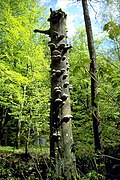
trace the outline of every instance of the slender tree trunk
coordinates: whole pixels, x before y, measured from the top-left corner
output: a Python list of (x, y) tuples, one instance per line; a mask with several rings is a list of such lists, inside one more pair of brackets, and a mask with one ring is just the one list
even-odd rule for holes
[(8, 129), (6, 125), (10, 119), (9, 120), (10, 115), (8, 118), (8, 114), (9, 110), (5, 108), (3, 108), (5, 109), (1, 108), (0, 119), (0, 145), (7, 146), (8, 144), (8, 139), (7, 132), (8, 134)]
[[(92, 110), (93, 126), (94, 134), (95, 152), (100, 155), (102, 155), (103, 151), (103, 147), (102, 136), (100, 123), (99, 110), (98, 102), (97, 102), (96, 98), (98, 94), (98, 81), (97, 72), (96, 59), (96, 55), (94, 46), (93, 35), (91, 23), (88, 7), (87, 0), (82, 0), (83, 11), (84, 13), (84, 18), (86, 30), (87, 36), (88, 45), (89, 53), (91, 61), (90, 65), (91, 83), (91, 94)], [(100, 174), (102, 168), (100, 168), (101, 163), (105, 164), (104, 163), (102, 160), (103, 159), (98, 159), (97, 163), (98, 163), (99, 166), (98, 171)]]
[(4, 145), (2, 144), (3, 138), (3, 121), (2, 123), (3, 119), (3, 114), (4, 112), (2, 107), (0, 107), (0, 145)]
[(74, 145), (72, 132), (71, 117), (72, 119), (71, 112), (70, 102), (69, 85), (69, 76), (68, 72), (69, 70), (69, 66), (67, 58), (67, 50), (71, 48), (71, 47), (66, 45), (66, 17), (67, 15), (60, 9), (56, 11), (52, 11), (52, 8), (50, 18), (47, 20), (50, 21), (50, 29), (46, 31), (36, 30), (34, 31), (46, 34), (47, 34), (51, 37), (51, 41), (48, 44), (51, 50), (51, 97), (50, 120), (50, 152), (53, 175), (52, 179), (57, 179), (61, 177), (63, 177), (67, 180), (71, 180), (75, 178), (76, 174), (76, 167), (74, 151)]
[[(25, 137), (25, 154), (27, 157), (28, 153), (28, 148), (30, 141), (30, 131), (31, 127), (30, 126), (28, 121), (26, 125), (28, 126), (26, 126)], [(30, 105), (29, 110), (29, 114), (30, 122), (32, 122), (32, 108)]]
[(23, 100), (20, 105), (20, 110), (18, 122), (18, 127), (17, 138), (17, 142), (16, 147), (19, 148), (21, 144), (21, 126), (23, 111), (24, 105), (26, 93), (26, 86), (27, 85), (23, 86)]

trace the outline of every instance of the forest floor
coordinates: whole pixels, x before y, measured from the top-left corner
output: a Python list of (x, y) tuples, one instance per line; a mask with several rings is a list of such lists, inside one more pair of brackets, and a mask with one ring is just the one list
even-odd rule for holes
[(48, 177), (50, 169), (49, 166), (49, 148), (47, 147), (35, 147), (33, 146), (29, 147), (28, 153), (26, 155), (25, 152), (25, 148), (16, 149), (16, 148), (8, 146), (9, 147), (6, 147), (0, 146), (0, 180), (27, 180), (27, 179), (31, 180), (33, 179), (38, 180), (36, 179), (45, 180), (47, 175)]
[[(17, 149), (16, 147), (6, 146), (0, 146), (0, 154), (5, 153), (3, 154), (8, 153), (15, 153), (19, 154), (22, 153), (20, 154), (25, 153), (25, 147), (21, 147)], [(28, 151), (29, 153), (33, 152), (31, 153), (36, 153), (39, 154), (37, 153), (44, 154), (49, 154), (49, 147), (41, 146), (29, 146)]]
[[(45, 147), (39, 147), (33, 146), (29, 147), (28, 152), (29, 153), (25, 154), (25, 148), (16, 149), (16, 148), (8, 146), (7, 147), (3, 146), (0, 146), (0, 180), (49, 180), (51, 176), (50, 163), (49, 152), (49, 148), (44, 146)], [(95, 160), (93, 156), (89, 154), (89, 157), (77, 157), (77, 169), (81, 177), (81, 180), (99, 180), (99, 177), (95, 170), (93, 166), (95, 166)], [(107, 174), (106, 180), (120, 180), (120, 161), (119, 159), (117, 160), (113, 158), (115, 157), (119, 158), (120, 153), (119, 148), (120, 150), (120, 147), (118, 147), (114, 150), (114, 152), (112, 148), (110, 153), (110, 149), (109, 147), (109, 152), (106, 153), (109, 154), (111, 158), (107, 158), (106, 160), (106, 164)]]

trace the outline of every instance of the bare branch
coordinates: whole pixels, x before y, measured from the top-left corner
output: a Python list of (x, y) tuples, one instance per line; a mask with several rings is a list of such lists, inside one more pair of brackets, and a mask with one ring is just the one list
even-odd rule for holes
[(50, 30), (43, 30), (35, 29), (34, 32), (37, 33), (41, 33), (45, 34), (50, 35)]

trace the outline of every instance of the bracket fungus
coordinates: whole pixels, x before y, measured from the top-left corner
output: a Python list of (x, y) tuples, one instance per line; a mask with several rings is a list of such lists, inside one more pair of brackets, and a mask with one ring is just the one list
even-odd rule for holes
[(57, 48), (56, 47), (56, 45), (55, 44), (51, 42), (52, 43), (48, 43), (48, 46), (53, 49)]
[(62, 50), (65, 46), (66, 44), (65, 43), (61, 43), (58, 47), (58, 49)]
[(57, 95), (61, 93), (61, 90), (60, 89), (56, 89), (55, 92), (56, 96)]
[(65, 46), (63, 49), (62, 53), (64, 54), (68, 52), (67, 51), (71, 48), (73, 47), (71, 46)]
[(66, 58), (66, 56), (63, 56), (62, 59), (63, 62)]
[(70, 66), (68, 63), (67, 70), (69, 70)]
[(64, 73), (65, 72), (65, 68), (62, 68), (61, 71), (61, 73)]
[(56, 70), (56, 74), (59, 75), (61, 74), (61, 70), (57, 69), (59, 70)]
[(73, 88), (73, 86), (71, 84), (69, 87), (69, 90), (72, 90)]
[(56, 75), (55, 71), (54, 73), (52, 73), (51, 77), (55, 77)]
[(66, 74), (65, 74), (63, 75), (63, 79), (65, 79), (69, 76)]
[(54, 87), (54, 91), (59, 90), (57, 89), (61, 90), (63, 89), (59, 86), (55, 86), (57, 87)]
[(66, 89), (69, 84), (69, 82), (65, 82), (64, 85), (64, 89), (65, 87)]
[(64, 93), (63, 93), (61, 98), (62, 98), (63, 101), (66, 101), (68, 97), (68, 95)]
[(52, 60), (57, 61), (61, 60), (61, 55), (55, 55), (51, 56)]
[(52, 73), (55, 73), (57, 71), (54, 69), (53, 68)]
[(60, 55), (61, 54), (60, 51), (56, 50), (55, 50), (51, 53), (54, 55)]
[(65, 36), (62, 34), (58, 37), (58, 41), (61, 41)]
[(58, 36), (58, 32), (56, 31), (52, 31), (52, 33), (54, 36)]
[(56, 100), (55, 98), (55, 103), (59, 105), (62, 103), (62, 99), (58, 98)]
[(71, 115), (67, 115), (62, 118), (62, 122), (68, 123), (67, 122), (72, 118), (74, 117)]

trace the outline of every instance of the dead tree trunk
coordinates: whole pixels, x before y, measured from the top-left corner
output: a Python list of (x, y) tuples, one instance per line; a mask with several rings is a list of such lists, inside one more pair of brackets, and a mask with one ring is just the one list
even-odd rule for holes
[(67, 52), (71, 47), (72, 46), (67, 46), (66, 41), (66, 19), (67, 15), (60, 9), (56, 11), (52, 11), (52, 9), (50, 9), (51, 13), (50, 17), (48, 20), (50, 23), (50, 29), (46, 31), (36, 30), (34, 31), (46, 34), (50, 34), (51, 40), (48, 45), (50, 47), (51, 51), (51, 96), (50, 119), (50, 152), (52, 168), (54, 175), (55, 176), (51, 179), (57, 178), (56, 179), (62, 176), (63, 177), (67, 180), (71, 180), (75, 175), (76, 177), (76, 167), (74, 151), (74, 145), (72, 132), (71, 117), (72, 119), (71, 112), (70, 102), (69, 85), (69, 65), (67, 57)]
[[(91, 22), (90, 18), (89, 13), (88, 7), (87, 0), (82, 0), (82, 3), (84, 15), (85, 24), (87, 36), (88, 45), (89, 53), (91, 61), (90, 66), (91, 84), (91, 95), (92, 109), (93, 127), (94, 133), (95, 151), (97, 154), (102, 155), (103, 151), (102, 135), (100, 123), (99, 110), (98, 101), (97, 103), (96, 98), (98, 94), (98, 83), (97, 70), (96, 59), (96, 55), (94, 45), (92, 29)], [(102, 163), (104, 164), (103, 160), (99, 158), (97, 162), (99, 166), (98, 171), (99, 172), (101, 173), (101, 170), (103, 166), (101, 166), (101, 162)]]

